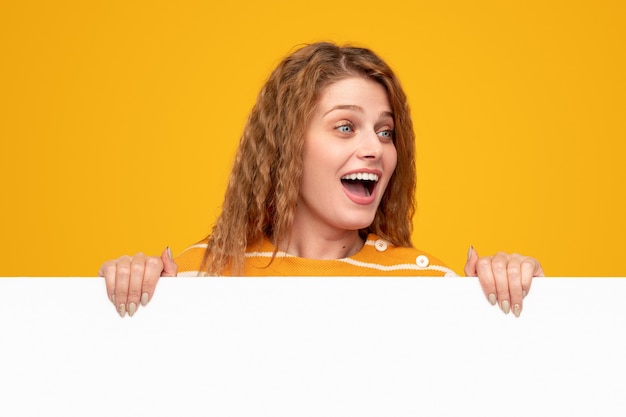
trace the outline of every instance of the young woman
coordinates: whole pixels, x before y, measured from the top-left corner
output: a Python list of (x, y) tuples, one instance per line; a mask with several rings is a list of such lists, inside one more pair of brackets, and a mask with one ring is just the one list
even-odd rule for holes
[[(435, 258), (412, 247), (411, 236), (416, 181), (414, 132), (405, 94), (390, 67), (369, 49), (325, 43), (317, 43), (303, 47), (285, 58), (273, 72), (261, 91), (243, 132), (225, 196), (222, 212), (208, 238), (184, 251), (174, 260), (168, 247), (158, 258), (139, 254), (105, 262), (98, 273), (105, 278), (108, 296), (122, 317), (127, 313), (132, 316), (140, 305), (145, 306), (151, 299), (159, 277), (180, 275), (311, 276), (383, 275), (452, 276), (457, 275)], [(478, 277), (487, 299), (506, 313), (520, 314), (533, 277), (544, 275), (540, 265), (534, 258), (504, 253), (482, 258), (470, 247), (464, 274)]]

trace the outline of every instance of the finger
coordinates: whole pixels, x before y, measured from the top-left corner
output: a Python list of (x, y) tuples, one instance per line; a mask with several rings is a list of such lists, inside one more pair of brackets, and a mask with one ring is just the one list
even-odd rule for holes
[(114, 292), (116, 308), (120, 316), (124, 317), (126, 313), (127, 299), (130, 277), (130, 271), (131, 257), (127, 256), (119, 257), (117, 261), (115, 279), (115, 294)]
[(464, 268), (464, 272), (467, 277), (473, 277), (477, 276), (477, 262), (479, 258), (477, 253), (471, 245), (468, 252), (467, 260)]
[(496, 287), (496, 297), (501, 309), (505, 314), (509, 314), (511, 304), (509, 288), (507, 265), (508, 263), (508, 256), (501, 252), (492, 257), (491, 268), (492, 269)]
[(517, 318), (521, 314), (523, 299), (522, 272), (521, 268), (522, 258), (520, 255), (514, 254), (509, 257), (507, 265), (508, 286), (512, 312)]
[(159, 257), (149, 257), (146, 262), (146, 269), (142, 286), (141, 303), (142, 306), (146, 306), (152, 298), (158, 281), (164, 270), (163, 256)]
[(168, 277), (173, 277), (177, 276), (178, 267), (174, 260), (172, 254), (171, 249), (169, 246), (161, 253), (161, 258), (163, 262), (164, 269), (161, 276)]
[(530, 291), (530, 289), (533, 277), (543, 277), (544, 273), (538, 261), (533, 258), (528, 257), (524, 258), (521, 264), (521, 275), (522, 285), (523, 297), (526, 297)]
[(139, 305), (142, 292), (142, 285), (144, 278), (144, 274), (146, 267), (146, 256), (142, 253), (137, 253), (132, 259), (130, 266), (130, 276), (128, 288), (127, 302), (126, 309), (130, 317), (134, 315)]
[(98, 277), (103, 277), (105, 281), (107, 296), (112, 303), (115, 304), (115, 300), (114, 295), (115, 287), (116, 261), (110, 260), (112, 261), (106, 261), (101, 267), (98, 273)]
[(491, 257), (484, 257), (478, 259), (476, 264), (477, 274), (480, 283), (484, 293), (488, 300), (492, 305), (495, 305), (497, 301), (497, 289), (491, 265), (492, 259)]
[(541, 265), (536, 259), (529, 257), (525, 259), (529, 261), (534, 265), (533, 277), (545, 277), (545, 274)]
[(114, 294), (115, 272), (115, 261), (107, 261), (103, 263), (98, 271), (98, 277), (104, 278), (107, 297), (110, 301), (114, 303), (113, 298)]

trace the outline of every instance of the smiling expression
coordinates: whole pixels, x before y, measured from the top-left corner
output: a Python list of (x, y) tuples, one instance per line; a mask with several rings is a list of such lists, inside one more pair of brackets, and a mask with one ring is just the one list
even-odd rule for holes
[(394, 142), (394, 119), (385, 88), (376, 82), (360, 77), (352, 77), (330, 84), (322, 90), (305, 132), (303, 156), (303, 170), (300, 194), (294, 220), (294, 231), (304, 233), (316, 233), (333, 234), (358, 231), (370, 225), (397, 163), (397, 154)]

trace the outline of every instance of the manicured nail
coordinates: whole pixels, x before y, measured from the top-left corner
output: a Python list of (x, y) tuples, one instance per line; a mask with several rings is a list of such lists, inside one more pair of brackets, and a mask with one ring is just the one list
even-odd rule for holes
[(504, 300), (501, 305), (501, 308), (504, 313), (507, 314), (510, 312), (510, 305), (508, 300)]
[(514, 317), (519, 317), (521, 313), (521, 306), (519, 304), (515, 304), (513, 307), (513, 314), (516, 316)]
[(149, 300), (149, 296), (148, 293), (143, 293), (141, 297), (141, 304), (142, 306), (146, 306), (147, 305)]
[(491, 305), (496, 305), (496, 301), (497, 302), (495, 294), (491, 293), (490, 295), (489, 293), (488, 299)]
[(167, 249), (167, 253), (170, 260), (174, 259), (173, 258), (172, 252), (170, 247), (168, 245)]
[(523, 298), (525, 298), (527, 294), (526, 290), (523, 290), (522, 292)]
[(118, 312), (120, 316), (120, 317), (124, 317), (126, 313), (125, 304), (120, 304), (118, 308)]
[(131, 318), (134, 315), (137, 309), (137, 305), (136, 304), (131, 302), (128, 307), (128, 314)]
[(469, 261), (474, 250), (473, 248), (473, 244), (472, 246), (471, 244), (468, 250), (467, 259)]
[(114, 293), (111, 297), (111, 301), (115, 306), (115, 295)]

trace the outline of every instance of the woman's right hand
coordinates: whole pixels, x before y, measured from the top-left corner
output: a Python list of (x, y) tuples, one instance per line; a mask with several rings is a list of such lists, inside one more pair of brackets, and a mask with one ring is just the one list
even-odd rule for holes
[(160, 257), (149, 256), (139, 253), (133, 256), (123, 256), (117, 259), (104, 262), (99, 271), (98, 276), (104, 277), (108, 298), (115, 306), (120, 316), (124, 317), (127, 312), (132, 317), (136, 312), (139, 306), (146, 306), (152, 298), (157, 283), (160, 277), (175, 277), (179, 268), (173, 260), (169, 246), (162, 253)]

